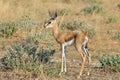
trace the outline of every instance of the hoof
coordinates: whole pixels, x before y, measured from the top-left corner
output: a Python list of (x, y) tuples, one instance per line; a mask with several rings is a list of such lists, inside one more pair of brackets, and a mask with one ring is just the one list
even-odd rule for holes
[(80, 79), (80, 76), (77, 76), (77, 79)]
[(88, 71), (87, 75), (89, 76), (90, 74)]
[(68, 72), (61, 72), (60, 71), (59, 76), (66, 74)]
[(62, 72), (60, 72), (59, 75), (60, 77), (62, 74)]

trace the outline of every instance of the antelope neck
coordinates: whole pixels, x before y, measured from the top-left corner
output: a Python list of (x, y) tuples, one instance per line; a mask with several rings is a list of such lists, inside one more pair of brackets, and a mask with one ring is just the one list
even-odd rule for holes
[(58, 27), (58, 25), (56, 21), (55, 22), (53, 26), (53, 33), (55, 38), (57, 38), (59, 32)]

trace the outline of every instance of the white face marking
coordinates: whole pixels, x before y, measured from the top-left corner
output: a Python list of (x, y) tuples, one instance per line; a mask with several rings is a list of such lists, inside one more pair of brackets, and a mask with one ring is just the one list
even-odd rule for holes
[(52, 28), (54, 23), (56, 22), (56, 20), (53, 20), (49, 21), (49, 22), (45, 24), (45, 28)]
[(69, 46), (74, 44), (75, 41), (74, 37), (73, 39), (65, 43), (65, 46)]
[(52, 28), (52, 26), (53, 25), (49, 24), (48, 25), (46, 23), (47, 27), (46, 25), (46, 28)]

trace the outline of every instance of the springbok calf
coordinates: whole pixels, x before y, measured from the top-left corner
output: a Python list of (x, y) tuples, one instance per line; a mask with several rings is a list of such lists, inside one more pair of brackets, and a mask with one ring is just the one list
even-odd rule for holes
[(62, 60), (61, 58), (62, 62), (60, 75), (63, 71), (66, 72), (67, 72), (66, 65), (66, 47), (74, 44), (75, 47), (79, 54), (81, 55), (82, 59), (82, 63), (79, 74), (77, 78), (81, 78), (80, 77), (82, 74), (84, 67), (86, 59), (87, 56), (88, 60), (88, 71), (87, 75), (89, 75), (90, 68), (91, 58), (90, 54), (89, 53), (87, 48), (88, 38), (85, 32), (81, 31), (61, 31), (58, 29), (58, 25), (56, 20), (57, 18), (57, 12), (54, 13), (54, 15), (51, 15), (50, 11), (49, 14), (51, 18), (44, 24), (44, 28), (52, 28), (53, 30), (53, 35), (57, 42), (61, 45), (62, 49)]

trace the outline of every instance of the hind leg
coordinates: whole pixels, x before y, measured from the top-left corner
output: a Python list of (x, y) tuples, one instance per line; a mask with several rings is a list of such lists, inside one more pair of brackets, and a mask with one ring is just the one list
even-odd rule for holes
[(87, 75), (91, 74), (89, 73), (90, 71), (91, 60), (91, 56), (88, 51), (88, 48), (87, 50), (85, 43), (82, 47), (82, 49), (86, 55), (88, 59), (88, 71)]
[(84, 52), (82, 51), (81, 47), (76, 45), (76, 50), (77, 48), (78, 54), (79, 52), (82, 58), (82, 63), (79, 74), (77, 78), (81, 78), (79, 77), (81, 76), (83, 72), (86, 59), (86, 55), (82, 53)]
[(87, 75), (90, 75), (91, 65), (91, 55), (89, 53), (88, 60), (88, 71)]
[(87, 56), (88, 60), (88, 70), (87, 75), (89, 75), (91, 62), (91, 56), (88, 51), (87, 47), (87, 43), (85, 43), (82, 45), (82, 49), (86, 56)]

